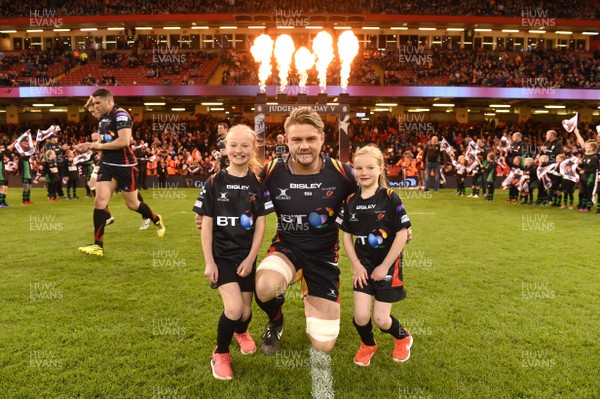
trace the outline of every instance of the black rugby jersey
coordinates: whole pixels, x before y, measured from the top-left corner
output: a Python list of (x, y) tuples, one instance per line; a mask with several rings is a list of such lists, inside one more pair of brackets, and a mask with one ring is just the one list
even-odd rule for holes
[[(102, 143), (108, 143), (116, 140), (119, 136), (118, 131), (122, 129), (131, 129), (132, 125), (132, 119), (127, 111), (115, 104), (112, 110), (106, 115), (101, 117), (99, 121), (99, 133), (101, 136)], [(122, 148), (114, 150), (102, 150), (102, 163), (112, 166), (124, 166), (129, 167), (137, 165), (137, 161), (129, 144)]]
[(251, 249), (254, 230), (254, 224), (257, 218), (273, 211), (273, 206), (267, 192), (254, 174), (250, 173), (243, 177), (232, 176), (226, 170), (222, 170), (212, 176), (207, 180), (192, 209), (196, 213), (213, 218), (213, 254), (215, 258), (225, 257), (239, 263), (245, 259)]
[(338, 229), (335, 223), (335, 218), (345, 198), (356, 190), (357, 186), (351, 168), (347, 165), (326, 156), (322, 156), (323, 165), (320, 173), (309, 175), (300, 175), (291, 173), (287, 163), (280, 159), (276, 159), (268, 163), (259, 175), (268, 188), (277, 216), (277, 233), (273, 240), (288, 243), (303, 251), (311, 253), (338, 251)]
[(367, 270), (369, 274), (383, 262), (399, 230), (411, 227), (411, 223), (401, 200), (397, 193), (390, 189), (385, 189), (380, 187), (372, 197), (366, 199), (362, 199), (359, 192), (348, 197), (341, 208), (336, 222), (341, 229), (355, 237), (355, 247), (356, 253), (361, 263)]
[(582, 158), (581, 168), (586, 175), (595, 174), (599, 168), (600, 164), (599, 160), (600, 158), (599, 154), (585, 154)]
[(10, 151), (6, 150), (2, 150), (1, 152), (0, 150), (0, 181), (7, 181), (8, 177), (6, 169), (6, 164), (10, 161), (11, 157), (10, 155)]

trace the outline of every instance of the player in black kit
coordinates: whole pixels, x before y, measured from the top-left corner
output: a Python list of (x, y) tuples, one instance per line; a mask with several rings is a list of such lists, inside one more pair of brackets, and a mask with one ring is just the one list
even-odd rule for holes
[[(372, 332), (371, 315), (372, 298), (376, 299), (373, 306), (373, 319), (382, 332), (392, 335), (395, 342), (392, 359), (399, 362), (405, 362), (410, 356), (410, 350), (413, 340), (408, 330), (402, 327), (397, 319), (391, 315), (392, 304), (405, 298), (405, 294), (402, 270), (402, 252), (408, 238), (408, 229), (411, 225), (409, 218), (398, 194), (389, 188), (385, 175), (385, 165), (383, 155), (377, 147), (368, 146), (357, 150), (354, 157), (354, 168), (355, 176), (360, 186), (359, 192), (349, 195), (340, 211), (336, 222), (344, 232), (343, 239), (344, 247), (353, 267), (354, 301), (354, 316), (353, 323), (361, 339), (360, 347), (354, 358), (354, 363), (360, 366), (368, 366), (377, 348)], [(354, 235), (356, 242), (351, 241)]]
[(243, 354), (252, 354), (257, 348), (247, 328), (251, 319), (252, 296), (254, 289), (254, 284), (256, 257), (261, 246), (265, 230), (265, 215), (273, 211), (273, 206), (266, 191), (255, 174), (262, 168), (254, 156), (257, 145), (256, 135), (247, 125), (236, 125), (231, 128), (225, 138), (225, 148), (229, 161), (229, 166), (213, 175), (207, 180), (192, 210), (203, 216), (202, 241), (205, 263), (205, 275), (214, 286), (218, 287), (224, 304), (224, 310), (218, 322), (217, 345), (213, 353), (211, 364), (213, 376), (218, 379), (233, 379), (233, 372), (230, 365), (232, 360), (229, 351), (230, 341), (235, 337)]
[(80, 252), (92, 255), (103, 256), (103, 250), (104, 230), (107, 218), (106, 209), (113, 193), (118, 188), (121, 192), (129, 209), (139, 212), (144, 218), (150, 218), (157, 228), (157, 233), (160, 237), (164, 236), (166, 230), (161, 217), (153, 213), (147, 204), (138, 200), (137, 185), (137, 161), (130, 146), (132, 120), (128, 112), (114, 103), (113, 95), (109, 90), (101, 88), (96, 90), (92, 95), (94, 104), (94, 109), (99, 112), (99, 132), (102, 142), (84, 143), (76, 146), (77, 151), (84, 152), (90, 149), (103, 152), (102, 161), (98, 174), (96, 185), (96, 194), (94, 204), (94, 244), (78, 248)]
[(274, 355), (280, 348), (280, 340), (284, 322), (281, 310), (284, 300), (284, 294), (290, 284), (302, 278), (306, 321), (306, 332), (314, 349), (325, 353), (332, 349), (339, 333), (340, 313), (339, 297), (338, 234), (335, 218), (344, 199), (356, 190), (356, 182), (349, 166), (321, 154), (321, 148), (324, 142), (323, 123), (319, 115), (309, 108), (300, 108), (291, 112), (284, 125), (290, 154), (287, 160), (276, 159), (268, 163), (260, 175), (269, 190), (277, 216), (277, 233), (266, 256), (257, 268), (256, 283), (256, 302), (267, 313), (269, 320), (262, 341), (262, 349), (265, 354)]
[(225, 150), (225, 138), (228, 131), (228, 127), (226, 123), (219, 123), (217, 127), (217, 150), (219, 154), (219, 166), (220, 170), (225, 169), (229, 164), (228, 157)]

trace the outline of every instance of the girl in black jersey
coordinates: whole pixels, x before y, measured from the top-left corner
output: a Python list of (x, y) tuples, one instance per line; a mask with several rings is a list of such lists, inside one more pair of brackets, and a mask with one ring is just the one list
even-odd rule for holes
[[(354, 300), (354, 318), (353, 323), (361, 339), (360, 347), (354, 358), (354, 363), (360, 366), (368, 366), (377, 349), (372, 330), (371, 319), (371, 305), (374, 296), (373, 317), (376, 325), (384, 332), (394, 336), (395, 345), (392, 354), (393, 361), (402, 362), (408, 360), (413, 339), (408, 331), (390, 314), (393, 303), (404, 299), (405, 295), (402, 272), (402, 252), (408, 236), (408, 229), (411, 225), (403, 204), (397, 193), (389, 188), (384, 174), (385, 168), (383, 155), (377, 147), (367, 146), (358, 150), (354, 157), (354, 175), (360, 187), (360, 191), (347, 197), (341, 210), (337, 222), (343, 232), (343, 244), (353, 268)], [(351, 237), (355, 238), (354, 244)]]
[(214, 287), (218, 287), (224, 306), (224, 310), (219, 319), (217, 333), (217, 346), (213, 352), (211, 363), (212, 373), (215, 378), (225, 380), (233, 379), (229, 349), (232, 338), (235, 337), (243, 354), (252, 354), (257, 348), (247, 328), (251, 319), (251, 305), (254, 288), (255, 262), (265, 233), (265, 215), (273, 209), (270, 200), (255, 174), (260, 170), (260, 165), (254, 156), (257, 142), (255, 133), (247, 125), (236, 125), (230, 129), (225, 138), (225, 153), (229, 160), (229, 165), (208, 179), (193, 208), (196, 213), (203, 215), (202, 224), (202, 246), (204, 254), (205, 266), (204, 274)]

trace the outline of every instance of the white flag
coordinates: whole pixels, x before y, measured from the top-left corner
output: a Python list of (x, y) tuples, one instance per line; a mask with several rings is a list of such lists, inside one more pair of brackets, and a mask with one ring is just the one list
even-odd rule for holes
[(31, 135), (30, 130), (28, 130), (18, 138), (15, 143), (15, 147), (19, 153), (29, 157), (35, 153), (35, 149)]
[(562, 120), (562, 124), (566, 131), (570, 133), (577, 127), (578, 121), (578, 113), (576, 112), (574, 117), (570, 119), (566, 120)]
[(450, 144), (447, 142), (445, 138), (442, 138), (442, 140), (440, 144), (440, 150), (443, 151), (447, 152), (450, 156), (451, 154), (452, 148)]
[(92, 154), (90, 153), (83, 153), (85, 154), (78, 155), (78, 156), (74, 158), (73, 163), (75, 165), (88, 161), (91, 157)]
[(44, 130), (39, 130), (38, 128), (36, 139), (39, 142), (44, 140), (50, 136), (52, 134), (61, 130), (59, 126), (57, 125), (51, 125), (48, 129)]
[(579, 183), (579, 175), (576, 170), (578, 163), (578, 158), (574, 156), (570, 158), (563, 161), (559, 164), (559, 170), (562, 177), (575, 183)]

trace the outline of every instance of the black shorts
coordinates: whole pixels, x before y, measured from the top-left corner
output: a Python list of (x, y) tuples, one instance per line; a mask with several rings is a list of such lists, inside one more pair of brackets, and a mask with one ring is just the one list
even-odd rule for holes
[(0, 180), (0, 186), (8, 186), (8, 180)]
[(576, 183), (567, 179), (563, 179), (560, 184), (562, 192), (567, 193), (571, 193), (574, 191), (576, 184)]
[(272, 244), (268, 252), (278, 252), (286, 256), (294, 266), (297, 272), (302, 270), (302, 278), (306, 290), (306, 294), (336, 302), (340, 301), (339, 293), (340, 277), (339, 279), (340, 271), (337, 265), (337, 253), (334, 251), (323, 253), (307, 253), (289, 244), (278, 241)]
[(137, 190), (136, 180), (137, 181), (138, 170), (136, 166), (128, 167), (120, 167), (107, 165), (102, 163), (98, 172), (97, 182), (106, 181), (111, 181), (116, 183), (119, 191), (130, 192)]
[[(388, 275), (392, 277), (389, 279), (378, 281), (374, 281), (369, 278), (367, 284), (362, 287), (355, 287), (353, 291), (365, 293), (374, 297), (378, 302), (393, 303), (405, 299), (406, 293), (403, 283), (402, 264), (402, 260), (403, 254), (401, 254), (397, 261), (390, 268)], [(369, 275), (373, 272), (368, 270), (367, 270)]]
[(229, 283), (236, 282), (239, 284), (241, 292), (253, 292), (255, 287), (256, 261), (253, 266), (251, 273), (245, 277), (241, 277), (236, 273), (239, 263), (231, 261), (230, 259), (219, 258), (215, 258), (215, 263), (217, 264), (218, 274), (217, 287)]

